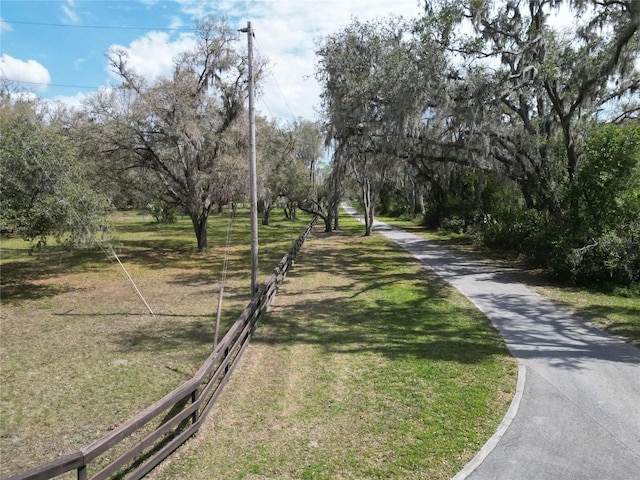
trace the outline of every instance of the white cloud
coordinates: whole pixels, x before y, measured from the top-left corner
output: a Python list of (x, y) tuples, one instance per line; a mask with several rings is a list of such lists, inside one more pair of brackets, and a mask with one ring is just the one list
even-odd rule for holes
[[(111, 45), (110, 50), (120, 48), (125, 50), (129, 56), (129, 64), (137, 73), (149, 81), (160, 76), (165, 76), (171, 73), (173, 66), (173, 59), (180, 53), (193, 48), (196, 42), (191, 34), (182, 34), (177, 39), (172, 41), (168, 33), (154, 31), (146, 34), (142, 37), (135, 40), (127, 47), (116, 45)], [(115, 78), (114, 72), (109, 73)]]
[[(184, 11), (201, 18), (209, 14), (225, 15), (240, 28), (245, 27), (248, 20), (254, 29), (258, 53), (269, 58), (269, 73), (263, 81), (263, 91), (258, 100), (257, 108), (267, 115), (289, 120), (294, 117), (317, 118), (316, 110), (319, 106), (321, 89), (314, 77), (316, 61), (315, 51), (319, 40), (349, 24), (354, 16), (363, 21), (386, 17), (392, 14), (409, 18), (418, 17), (422, 12), (417, 0), (303, 0), (228, 0), (204, 2), (200, 0), (181, 0)], [(246, 36), (242, 35), (241, 41), (246, 42)]]
[[(185, 25), (182, 19), (178, 16), (174, 16), (171, 20), (169, 27), (171, 29), (178, 29), (185, 28)], [(192, 27), (190, 24), (189, 28)]]
[(76, 6), (74, 0), (67, 0), (66, 4), (61, 4), (61, 9), (64, 15), (64, 18), (70, 23), (76, 25), (80, 23), (80, 18), (78, 14), (74, 10)]
[(11, 32), (13, 29), (11, 25), (7, 22), (0, 18), (0, 32)]
[(0, 59), (0, 71), (3, 77), (9, 80), (17, 82), (24, 82), (27, 86), (36, 90), (45, 90), (47, 85), (51, 82), (50, 74), (46, 68), (35, 60), (29, 60), (25, 61), (18, 59), (4, 53)]
[(269, 58), (271, 75), (266, 78), (262, 100), (269, 108), (274, 116), (289, 119), (293, 117), (314, 118), (318, 116), (315, 110), (319, 107), (321, 88), (314, 77), (317, 60), (315, 54), (318, 41), (348, 25), (355, 16), (361, 21), (367, 21), (392, 15), (402, 16), (408, 19), (418, 17), (422, 12), (417, 0), (310, 0), (304, 1), (281, 0), (277, 1), (238, 2), (229, 1), (227, 7), (236, 14), (243, 11), (242, 27), (246, 25), (246, 20), (251, 20), (260, 53)]
[(72, 96), (67, 96), (59, 95), (50, 100), (49, 101), (55, 104), (60, 103), (66, 106), (76, 108), (80, 108), (83, 104), (83, 102), (89, 98), (90, 94), (79, 92)]
[[(317, 41), (347, 25), (354, 16), (364, 21), (387, 16), (393, 14), (413, 18), (423, 13), (418, 0), (179, 0), (182, 12), (196, 19), (202, 19), (209, 15), (226, 16), (235, 28), (244, 28), (249, 19), (255, 32), (258, 53), (269, 58), (269, 73), (263, 81), (263, 92), (256, 107), (265, 114), (289, 120), (293, 117), (313, 118), (317, 117), (315, 109), (319, 104), (320, 87), (314, 77), (316, 60), (315, 53)], [(147, 79), (169, 74), (173, 65), (172, 60), (176, 54), (192, 47), (195, 43), (192, 36), (184, 35), (173, 41), (167, 32), (152, 32), (132, 42), (125, 50), (129, 53), (131, 66), (141, 75)], [(246, 35), (240, 35), (241, 45), (246, 46)], [(173, 28), (181, 25), (174, 17), (171, 24)]]

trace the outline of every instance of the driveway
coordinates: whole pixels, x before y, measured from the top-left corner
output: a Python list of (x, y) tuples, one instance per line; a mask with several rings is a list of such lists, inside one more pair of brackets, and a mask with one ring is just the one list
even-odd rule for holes
[[(509, 480), (545, 479), (582, 480), (640, 480), (640, 350), (590, 325), (582, 319), (563, 310), (530, 289), (493, 270), (490, 265), (469, 258), (419, 236), (376, 222), (374, 229), (406, 250), (469, 298), (493, 323), (520, 364), (518, 390), (508, 414), (497, 432), (472, 462), (456, 476), (456, 480), (504, 479)], [(355, 216), (355, 211), (345, 205), (346, 212)]]

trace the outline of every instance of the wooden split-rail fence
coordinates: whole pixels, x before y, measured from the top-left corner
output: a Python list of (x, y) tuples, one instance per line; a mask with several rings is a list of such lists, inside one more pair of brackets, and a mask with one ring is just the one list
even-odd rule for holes
[[(13, 475), (6, 480), (48, 480), (75, 470), (78, 480), (100, 480), (114, 478), (131, 480), (142, 478), (171, 454), (200, 428), (205, 418), (213, 406), (248, 345), (257, 325), (263, 316), (317, 220), (316, 216), (297, 239), (266, 281), (253, 296), (249, 304), (220, 341), (207, 359), (191, 379), (101, 438), (79, 451), (25, 472)], [(93, 461), (102, 466), (100, 470), (89, 475), (88, 470)]]

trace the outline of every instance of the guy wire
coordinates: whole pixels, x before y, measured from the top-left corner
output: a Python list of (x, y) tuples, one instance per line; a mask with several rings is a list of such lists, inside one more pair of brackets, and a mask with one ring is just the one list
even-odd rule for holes
[[(113, 264), (113, 260), (109, 254), (88, 227), (83, 221), (73, 205), (63, 196), (61, 196), (62, 201), (67, 204), (78, 222), (80, 224), (84, 226), (89, 237), (102, 251)], [(148, 303), (145, 299), (132, 278), (118, 257), (110, 242), (104, 242), (108, 244), (110, 250), (125, 273), (127, 277), (133, 286), (136, 292), (152, 316), (155, 317), (155, 315)], [(53, 182), (50, 174), (44, 167), (37, 157), (26, 144), (25, 149), (30, 155), (40, 169), (45, 175), (48, 181)], [(84, 206), (85, 210), (89, 213), (89, 209), (80, 195), (79, 198), (80, 203)]]
[(214, 336), (214, 340), (213, 349), (217, 348), (222, 307), (224, 288), (226, 282), (228, 266), (230, 245), (231, 233), (232, 226), (235, 218), (235, 210), (232, 205), (231, 215), (227, 227), (225, 250), (222, 272), (221, 274), (220, 287), (218, 298)]

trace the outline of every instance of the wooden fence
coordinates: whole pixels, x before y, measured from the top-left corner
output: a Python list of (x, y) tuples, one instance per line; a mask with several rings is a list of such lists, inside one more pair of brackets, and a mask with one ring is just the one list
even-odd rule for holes
[[(248, 305), (191, 380), (182, 385), (103, 437), (77, 452), (28, 471), (11, 476), (8, 480), (46, 480), (76, 470), (78, 480), (99, 480), (112, 478), (125, 479), (141, 479), (172, 453), (199, 429), (239, 361), (250, 340), (254, 330), (266, 311), (306, 239), (317, 221), (315, 217), (281, 260), (270, 276), (252, 298)], [(88, 468), (98, 458), (102, 469), (89, 475)]]

